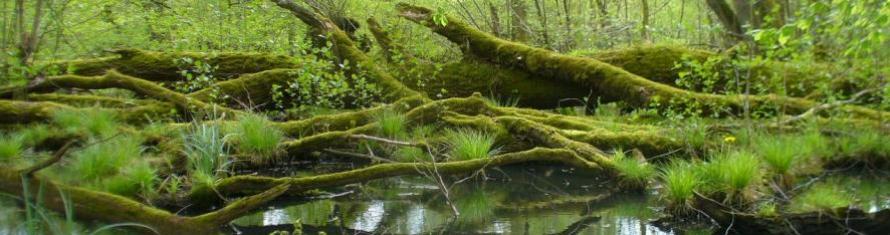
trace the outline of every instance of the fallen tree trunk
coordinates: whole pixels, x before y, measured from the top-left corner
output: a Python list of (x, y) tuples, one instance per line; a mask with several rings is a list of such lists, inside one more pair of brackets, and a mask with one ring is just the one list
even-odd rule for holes
[[(161, 234), (208, 234), (215, 233), (220, 226), (273, 199), (286, 192), (288, 188), (287, 184), (276, 185), (258, 194), (236, 201), (217, 211), (194, 217), (187, 217), (181, 216), (145, 205), (125, 197), (56, 183), (39, 176), (30, 177), (26, 180), (22, 179), (23, 175), (18, 170), (0, 167), (0, 191), (21, 197), (33, 197), (38, 194), (41, 198), (31, 199), (41, 201), (45, 207), (64, 214), (69, 206), (76, 217), (82, 220), (96, 220), (112, 223), (135, 223), (147, 226)], [(36, 193), (40, 187), (44, 188), (41, 194)], [(31, 189), (25, 193), (24, 187)]]
[[(622, 101), (637, 107), (696, 109), (705, 114), (721, 115), (742, 113), (745, 109), (770, 112), (780, 108), (790, 112), (802, 112), (819, 104), (809, 100), (772, 95), (744, 96), (737, 95), (729, 96), (699, 93), (680, 89), (667, 85), (651, 81), (622, 69), (594, 59), (569, 56), (542, 49), (503, 40), (475, 29), (452, 17), (448, 18), (448, 24), (444, 26), (436, 23), (433, 19), (433, 10), (406, 4), (399, 4), (399, 12), (402, 17), (423, 25), (459, 45), (465, 52), (493, 63), (520, 69), (547, 79), (559, 80), (591, 88), (597, 96), (606, 101)], [(839, 108), (858, 117), (876, 119), (889, 114), (857, 106), (844, 106)]]
[(89, 76), (101, 76), (108, 70), (116, 70), (120, 72), (152, 81), (186, 81), (181, 71), (193, 69), (190, 64), (178, 64), (176, 61), (186, 58), (196, 61), (200, 61), (214, 67), (212, 76), (225, 79), (243, 74), (252, 73), (279, 68), (295, 68), (301, 65), (295, 58), (282, 55), (275, 55), (256, 53), (203, 53), (181, 52), (160, 52), (135, 49), (123, 49), (112, 51), (118, 56), (92, 59), (52, 62), (47, 65), (57, 67), (61, 71), (76, 75)]

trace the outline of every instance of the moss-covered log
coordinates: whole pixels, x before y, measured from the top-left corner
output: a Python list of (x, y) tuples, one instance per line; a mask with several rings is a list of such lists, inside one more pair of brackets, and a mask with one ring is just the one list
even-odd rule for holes
[(122, 74), (114, 70), (108, 70), (104, 75), (91, 77), (75, 75), (65, 75), (46, 78), (45, 80), (36, 81), (26, 87), (28, 91), (51, 91), (60, 88), (101, 89), (112, 88), (118, 88), (130, 90), (140, 95), (152, 98), (173, 104), (182, 113), (188, 113), (191, 111), (200, 110), (209, 111), (214, 109), (220, 113), (236, 114), (241, 112), (227, 108), (209, 104), (205, 102), (168, 89), (150, 81)]
[[(668, 106), (700, 109), (702, 112), (711, 114), (740, 113), (748, 107), (754, 110), (772, 110), (780, 108), (789, 112), (802, 112), (818, 104), (808, 100), (772, 95), (748, 96), (729, 96), (698, 93), (680, 89), (646, 79), (622, 69), (595, 59), (570, 56), (501, 39), (475, 29), (456, 18), (449, 17), (447, 25), (443, 26), (434, 22), (432, 10), (406, 4), (399, 4), (400, 16), (423, 25), (459, 45), (465, 52), (493, 63), (524, 70), (545, 79), (553, 79), (590, 88), (604, 101), (621, 101), (640, 107), (664, 107)], [(877, 119), (888, 114), (870, 109), (854, 106), (844, 106), (839, 109), (860, 117)]]
[(291, 57), (280, 55), (275, 55), (256, 53), (204, 53), (182, 52), (160, 52), (135, 49), (123, 49), (113, 51), (118, 56), (92, 59), (52, 62), (48, 63), (48, 66), (54, 66), (70, 74), (86, 76), (101, 76), (108, 70), (114, 69), (123, 73), (153, 81), (182, 81), (186, 80), (181, 71), (192, 69), (189, 64), (177, 63), (177, 61), (187, 58), (214, 66), (213, 75), (219, 78), (228, 78), (248, 73), (252, 73), (279, 68), (294, 68), (300, 65), (299, 61)]
[[(57, 183), (39, 176), (33, 176), (23, 181), (20, 171), (0, 166), (0, 191), (20, 197), (42, 197), (30, 199), (41, 201), (43, 206), (61, 213), (66, 212), (66, 207), (70, 206), (74, 214), (78, 219), (89, 220), (97, 220), (110, 223), (135, 223), (147, 226), (161, 234), (208, 234), (215, 233), (220, 226), (275, 198), (288, 190), (288, 185), (284, 184), (273, 186), (256, 195), (236, 201), (217, 211), (194, 217), (185, 217), (145, 205), (125, 197)], [(37, 193), (40, 187), (43, 187), (41, 195)], [(25, 187), (29, 189), (26, 194)]]

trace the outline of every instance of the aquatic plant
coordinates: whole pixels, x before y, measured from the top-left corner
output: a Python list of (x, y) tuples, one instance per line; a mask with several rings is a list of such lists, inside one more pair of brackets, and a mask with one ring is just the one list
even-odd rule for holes
[(398, 139), (406, 137), (408, 129), (408, 122), (406, 116), (402, 113), (390, 110), (385, 110), (375, 116), (375, 120), (377, 124), (377, 128), (378, 134), (382, 135), (389, 138), (394, 138)]
[(495, 136), (481, 131), (470, 129), (447, 130), (446, 135), (450, 149), (449, 154), (452, 160), (469, 160), (486, 158), (496, 153), (498, 151), (493, 148), (495, 141)]
[(156, 184), (158, 180), (157, 171), (148, 163), (144, 161), (138, 161), (129, 165), (121, 170), (120, 174), (107, 179), (103, 184), (106, 191), (123, 196), (133, 197), (140, 194), (144, 197), (149, 197), (154, 195), (157, 193)]
[(669, 201), (675, 209), (680, 209), (689, 205), (694, 196), (696, 188), (701, 184), (701, 180), (690, 162), (677, 160), (670, 163), (664, 168), (662, 170), (660, 177), (664, 184), (663, 192), (663, 197)]
[(616, 149), (612, 158), (616, 169), (621, 177), (622, 183), (631, 188), (645, 188), (649, 181), (656, 172), (655, 167), (644, 161), (640, 161), (626, 155), (626, 153), (621, 149)]
[(889, 137), (878, 130), (868, 129), (861, 129), (837, 139), (838, 150), (840, 157), (856, 160), (881, 159), (886, 159), (890, 158), (890, 143), (890, 137)]
[(274, 155), (278, 150), (279, 144), (284, 138), (283, 132), (273, 126), (269, 120), (264, 117), (254, 114), (247, 114), (239, 117), (237, 123), (234, 137), (237, 139), (237, 148), (240, 153), (256, 155), (260, 158), (268, 157)]
[(25, 128), (20, 131), (21, 137), (25, 145), (30, 146), (34, 146), (47, 139), (51, 134), (51, 132), (48, 126), (44, 124), (38, 125), (32, 125)]

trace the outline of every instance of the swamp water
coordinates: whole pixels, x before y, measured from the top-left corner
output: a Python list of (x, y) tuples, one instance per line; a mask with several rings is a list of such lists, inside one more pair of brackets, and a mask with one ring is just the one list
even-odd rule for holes
[(357, 187), (340, 191), (336, 197), (320, 200), (279, 202), (266, 209), (233, 221), (234, 227), (243, 234), (267, 234), (276, 230), (293, 231), (293, 222), (299, 218), (308, 234), (324, 230), (327, 234), (352, 234), (375, 233), (394, 234), (665, 234), (694, 233), (709, 234), (711, 230), (688, 231), (671, 228), (661, 228), (651, 223), (661, 217), (659, 204), (654, 193), (610, 193), (613, 183), (590, 175), (584, 175), (563, 167), (538, 167), (519, 166), (486, 170), (484, 174), (456, 185), (450, 191), (450, 196), (461, 215), (455, 219), (452, 210), (445, 202), (445, 198), (433, 180), (422, 177), (400, 177), (373, 181)]

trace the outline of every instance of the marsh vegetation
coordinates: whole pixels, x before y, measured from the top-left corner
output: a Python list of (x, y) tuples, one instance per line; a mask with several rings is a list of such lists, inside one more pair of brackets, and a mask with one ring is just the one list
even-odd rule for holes
[(670, 0), (610, 1), (471, 0), (467, 1), (275, 0), (202, 1), (10, 0), (0, 2), (0, 58), (0, 234), (423, 234), (427, 233), (462, 234), (882, 234), (890, 231), (890, 66), (885, 65), (890, 56), (890, 2), (877, 0), (789, 1)]

